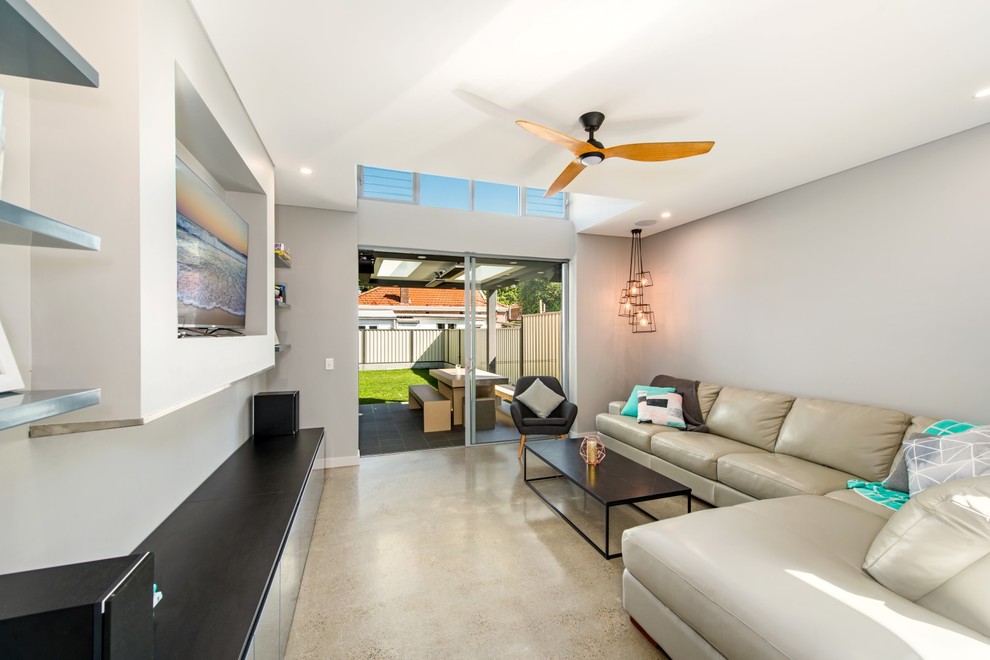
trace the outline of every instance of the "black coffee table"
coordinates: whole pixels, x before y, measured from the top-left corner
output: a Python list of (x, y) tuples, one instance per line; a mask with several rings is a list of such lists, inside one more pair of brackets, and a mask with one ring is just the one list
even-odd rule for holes
[[(612, 507), (628, 504), (654, 520), (658, 519), (635, 503), (683, 495), (687, 496), (687, 512), (691, 511), (691, 489), (677, 482), (614, 452), (608, 452), (603, 462), (597, 466), (588, 466), (578, 453), (582, 438), (569, 438), (562, 440), (551, 440), (526, 443), (524, 457), (524, 481), (541, 499), (601, 554), (607, 559), (620, 557), (621, 553), (609, 553), (609, 540), (610, 511)], [(581, 530), (541, 492), (534, 486), (534, 482), (564, 478), (577, 486), (604, 506), (604, 550)], [(527, 457), (531, 453), (556, 471), (556, 475), (532, 478), (528, 476)]]

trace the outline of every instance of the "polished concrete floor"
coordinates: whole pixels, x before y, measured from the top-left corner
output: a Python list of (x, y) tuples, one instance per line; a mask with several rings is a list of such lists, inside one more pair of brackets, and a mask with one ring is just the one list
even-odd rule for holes
[[(632, 627), (621, 605), (622, 559), (606, 561), (524, 484), (514, 444), (498, 444), (419, 451), (362, 458), (360, 466), (327, 470), (325, 488), (293, 623), (286, 657), (297, 660), (327, 658), (665, 658)], [(600, 540), (602, 508), (563, 480), (547, 481), (545, 492), (591, 536)], [(676, 497), (646, 506), (659, 518), (685, 512), (686, 498)], [(626, 506), (612, 511), (612, 526), (641, 524), (649, 519)], [(530, 476), (551, 473), (547, 467), (530, 461)]]

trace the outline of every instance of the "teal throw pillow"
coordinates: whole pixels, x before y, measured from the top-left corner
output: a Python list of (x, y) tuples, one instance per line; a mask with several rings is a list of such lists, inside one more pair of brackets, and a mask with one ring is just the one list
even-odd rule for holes
[(634, 387), (625, 405), (621, 411), (621, 415), (637, 418), (638, 414), (639, 392), (645, 391), (647, 395), (656, 394), (667, 394), (676, 392), (676, 388), (643, 386), (638, 385)]

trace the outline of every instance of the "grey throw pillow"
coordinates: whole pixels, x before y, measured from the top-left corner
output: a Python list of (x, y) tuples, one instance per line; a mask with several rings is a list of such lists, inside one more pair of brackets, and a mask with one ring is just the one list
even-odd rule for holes
[(520, 401), (525, 405), (540, 418), (546, 418), (564, 401), (564, 397), (559, 395), (544, 384), (541, 380), (537, 379), (521, 394), (514, 398)]
[[(895, 457), (892, 470), (888, 476), (881, 484), (884, 488), (904, 493), (909, 493), (909, 481), (907, 464), (904, 455), (904, 447), (902, 446)], [(904, 444), (925, 438), (939, 437), (922, 433), (915, 433), (910, 436)]]
[(990, 426), (980, 426), (963, 433), (939, 436), (926, 436), (904, 442), (904, 456), (908, 471), (910, 496), (913, 496), (928, 487), (954, 480), (986, 475), (990, 475)]

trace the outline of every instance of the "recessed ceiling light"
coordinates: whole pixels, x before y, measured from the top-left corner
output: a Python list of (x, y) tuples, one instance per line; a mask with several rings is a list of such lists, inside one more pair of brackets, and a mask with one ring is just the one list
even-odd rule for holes
[(427, 257), (424, 255), (419, 255), (417, 258), (421, 260), (425, 260)]
[(983, 98), (990, 97), (990, 88), (986, 88), (976, 92), (973, 97), (978, 99)]
[(307, 167), (301, 167), (299, 171), (300, 171), (301, 174), (306, 175), (310, 175), (314, 172), (311, 168)]
[(661, 213), (661, 218), (664, 219), (668, 219), (672, 216), (671, 212), (667, 211)]
[(509, 264), (511, 265), (515, 265), (519, 262), (515, 261), (509, 261)]

